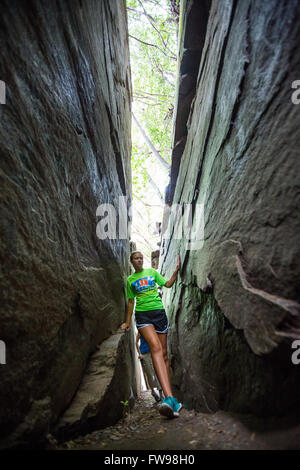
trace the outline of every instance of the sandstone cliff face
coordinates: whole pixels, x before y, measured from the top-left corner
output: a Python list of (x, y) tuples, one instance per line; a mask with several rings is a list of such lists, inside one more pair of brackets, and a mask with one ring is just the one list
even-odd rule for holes
[[(299, 107), (292, 103), (292, 81), (299, 79), (299, 55), (300, 13), (299, 2), (249, 0), (239, 1), (212, 1), (210, 9), (195, 91), (187, 125), (187, 137), (179, 168), (170, 184), (175, 190), (169, 202), (192, 205), (193, 211), (193, 229), (203, 233), (197, 247), (189, 250), (185, 239), (175, 240), (174, 223), (165, 212), (164, 229), (169, 220), (170, 237), (165, 235), (162, 245), (161, 260), (162, 274), (168, 278), (175, 266), (177, 253), (181, 253), (182, 269), (174, 288), (164, 291), (164, 300), (171, 322), (170, 351), (174, 383), (185, 403), (200, 409), (213, 410), (218, 408), (261, 414), (282, 413), (299, 407), (300, 366), (292, 364), (291, 339), (277, 334), (287, 330), (300, 338), (295, 321), (299, 312), (299, 195), (297, 177), (300, 173), (298, 151), (300, 143), (299, 126), (300, 122)], [(183, 2), (183, 13), (188, 20), (187, 9), (198, 2)], [(204, 204), (204, 219), (196, 210), (197, 204)], [(183, 34), (193, 34), (190, 29), (182, 28)]]
[[(100, 240), (96, 235), (96, 208), (103, 203), (112, 203), (117, 209), (120, 196), (127, 196), (130, 203), (130, 77), (125, 2), (89, 0), (48, 2), (44, 0), (25, 2), (15, 0), (1, 2), (0, 33), (0, 78), (6, 82), (6, 104), (1, 106), (0, 140), (1, 168), (0, 212), (1, 216), (0, 247), (1, 272), (0, 283), (1, 294), (0, 339), (6, 343), (6, 365), (0, 365), (0, 416), (2, 445), (29, 442), (41, 437), (47, 432), (70, 403), (81, 381), (91, 353), (118, 328), (124, 316), (124, 281), (128, 268), (128, 240)], [(134, 372), (130, 366), (125, 375), (118, 379), (124, 381), (122, 388), (115, 384), (116, 400), (128, 400)], [(122, 353), (131, 354), (129, 339), (127, 335)], [(111, 421), (121, 416), (121, 406), (116, 406)]]

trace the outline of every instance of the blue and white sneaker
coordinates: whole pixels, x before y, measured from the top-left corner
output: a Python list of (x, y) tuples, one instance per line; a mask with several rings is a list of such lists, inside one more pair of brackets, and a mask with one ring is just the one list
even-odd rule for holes
[(179, 416), (179, 413), (183, 406), (182, 404), (178, 402), (178, 401), (175, 397), (171, 397), (173, 402), (173, 404), (174, 412), (178, 414), (176, 415)]
[(182, 406), (176, 399), (176, 398), (169, 396), (167, 396), (163, 401), (159, 407), (159, 411), (162, 415), (167, 417), (170, 418), (178, 417), (179, 415), (179, 411), (181, 410)]
[(160, 414), (169, 418), (173, 418), (175, 416), (174, 413), (175, 412), (172, 397), (168, 396), (167, 396), (162, 402), (159, 407), (159, 410)]

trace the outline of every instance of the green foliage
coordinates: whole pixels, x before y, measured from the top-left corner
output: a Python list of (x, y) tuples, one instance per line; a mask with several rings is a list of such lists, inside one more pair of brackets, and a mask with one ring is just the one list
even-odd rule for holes
[[(178, 25), (177, 18), (174, 17), (170, 0), (127, 0), (128, 25), (129, 29), (130, 53), (131, 69), (133, 92), (133, 112), (155, 148), (167, 162), (171, 163), (171, 144), (172, 116), (175, 87), (177, 44), (177, 31)], [(138, 130), (133, 122), (132, 129), (132, 173), (133, 193), (147, 204), (161, 204), (148, 181), (147, 170), (163, 195), (168, 181), (167, 170), (162, 167), (140, 135)], [(153, 249), (157, 249), (154, 244)]]
[[(171, 8), (168, 1), (136, 0), (127, 0), (130, 43), (130, 50), (133, 92), (133, 111), (155, 147), (170, 164), (170, 158), (172, 118), (175, 84), (177, 41), (177, 23), (172, 16)], [(132, 151), (133, 167), (136, 171), (142, 165), (146, 165), (149, 158), (154, 158), (149, 152), (149, 148), (140, 140), (136, 128), (133, 133), (133, 147)]]
[(125, 401), (121, 401), (119, 402), (123, 405), (123, 409), (122, 411), (123, 415), (123, 419), (125, 419), (128, 413), (129, 409), (129, 401), (127, 400)]

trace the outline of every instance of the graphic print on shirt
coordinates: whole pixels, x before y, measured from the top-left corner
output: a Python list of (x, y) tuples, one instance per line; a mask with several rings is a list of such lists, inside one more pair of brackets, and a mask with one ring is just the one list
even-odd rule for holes
[(144, 277), (139, 279), (133, 282), (131, 285), (133, 292), (139, 293), (140, 294), (154, 289), (155, 287), (155, 281), (153, 276), (146, 276)]

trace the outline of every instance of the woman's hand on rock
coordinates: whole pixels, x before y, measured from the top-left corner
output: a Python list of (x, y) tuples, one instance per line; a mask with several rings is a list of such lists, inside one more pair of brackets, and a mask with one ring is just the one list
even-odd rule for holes
[(130, 325), (128, 325), (125, 321), (120, 327), (121, 329), (126, 331), (130, 331), (131, 328)]

